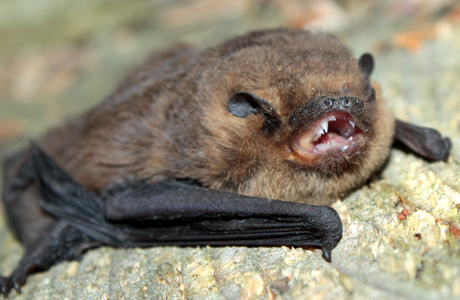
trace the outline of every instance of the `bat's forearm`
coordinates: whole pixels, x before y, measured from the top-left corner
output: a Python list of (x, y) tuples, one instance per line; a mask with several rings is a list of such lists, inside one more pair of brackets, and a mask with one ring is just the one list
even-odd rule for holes
[(43, 208), (60, 220), (65, 220), (81, 231), (99, 242), (119, 247), (151, 246), (156, 245), (238, 245), (257, 246), (264, 245), (311, 246), (320, 247), (326, 260), (331, 261), (331, 251), (342, 237), (342, 223), (336, 211), (329, 207), (308, 205), (283, 201), (249, 197), (241, 195), (212, 191), (173, 180), (152, 184), (140, 184), (115, 189), (116, 193), (106, 192), (104, 199), (86, 190), (68, 176), (54, 161), (37, 147), (32, 146), (32, 158), (38, 178), (43, 200)]

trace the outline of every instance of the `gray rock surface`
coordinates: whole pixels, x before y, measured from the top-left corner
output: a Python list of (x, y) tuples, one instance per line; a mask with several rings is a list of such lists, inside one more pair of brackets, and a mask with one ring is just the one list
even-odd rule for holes
[[(297, 248), (193, 247), (160, 247), (145, 249), (113, 249), (107, 247), (89, 251), (80, 262), (64, 262), (43, 273), (31, 276), (20, 294), (12, 292), (10, 299), (339, 299), (460, 299), (460, 293), (460, 76), (460, 26), (452, 26), (427, 42), (415, 53), (394, 47), (386, 47), (376, 55), (376, 72), (372, 77), (382, 85), (382, 94), (398, 118), (437, 129), (453, 140), (453, 152), (448, 162), (429, 163), (409, 154), (394, 149), (382, 175), (333, 205), (343, 219), (344, 231), (342, 240), (334, 250), (332, 264), (322, 260), (320, 251)], [(27, 136), (36, 136), (46, 128), (98, 101), (114, 84), (120, 73), (146, 53), (146, 48), (159, 48), (151, 42), (141, 44), (147, 34), (164, 42), (160, 29), (138, 34), (127, 27), (120, 26), (100, 37), (94, 35), (79, 46), (69, 43), (36, 46), (17, 53), (5, 49), (0, 60), (1, 128), (8, 124), (16, 128), (16, 134), (0, 142), (0, 150), (4, 153), (24, 145)], [(356, 55), (373, 50), (379, 41), (388, 39), (396, 30), (392, 27), (384, 27), (375, 19), (341, 33), (344, 42), (352, 47)], [(8, 274), (20, 258), (22, 248), (6, 228), (4, 216), (0, 213), (0, 274)], [(190, 40), (202, 41), (208, 32), (203, 31), (198, 38), (199, 27), (187, 35)], [(215, 44), (219, 38), (210, 34), (206, 44)], [(397, 217), (404, 209), (408, 211), (407, 219), (401, 220)], [(246, 28), (268, 23), (262, 18)], [(226, 35), (243, 30), (235, 25)], [(8, 45), (15, 45), (11, 38)]]

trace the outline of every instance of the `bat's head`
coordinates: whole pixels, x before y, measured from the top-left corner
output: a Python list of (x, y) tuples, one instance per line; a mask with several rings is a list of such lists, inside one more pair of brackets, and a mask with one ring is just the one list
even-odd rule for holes
[(226, 123), (219, 133), (230, 145), (231, 151), (223, 155), (223, 161), (239, 168), (231, 174), (241, 174), (235, 181), (242, 178), (238, 186), (238, 192), (254, 195), (301, 201), (300, 198), (327, 198), (339, 196), (362, 183), (381, 167), (388, 155), (394, 129), (394, 120), (384, 107), (370, 78), (375, 63), (370, 54), (364, 54), (357, 60), (353, 58), (349, 50), (330, 35), (294, 31), (282, 32), (276, 31), (264, 41), (259, 36), (259, 41), (252, 46), (233, 51), (219, 67), (225, 77), (221, 77), (228, 89), (220, 89), (226, 94), (224, 118), (220, 115), (220, 121), (212, 118), (215, 124)]
[(325, 174), (339, 174), (349, 168), (353, 168), (361, 163), (374, 131), (373, 116), (376, 94), (368, 79), (373, 69), (373, 57), (369, 54), (363, 54), (358, 63), (361, 72), (360, 79), (363, 84), (357, 89), (362, 89), (359, 94), (345, 89), (346, 84), (342, 84), (339, 91), (331, 91), (325, 90), (304, 95), (306, 99), (300, 103), (291, 103), (289, 106), (294, 108), (284, 113), (280, 113), (268, 100), (247, 92), (240, 92), (233, 95), (229, 100), (228, 107), (230, 112), (236, 117), (245, 118), (252, 114), (260, 114), (264, 119), (261, 130), (267, 136), (274, 135), (277, 140), (281, 139), (285, 150), (289, 156), (288, 160), (310, 169), (314, 169)]

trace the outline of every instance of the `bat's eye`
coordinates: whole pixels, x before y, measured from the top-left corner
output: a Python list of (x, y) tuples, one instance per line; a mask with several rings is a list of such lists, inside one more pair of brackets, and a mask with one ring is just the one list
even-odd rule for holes
[(268, 134), (272, 132), (280, 126), (280, 118), (278, 113), (274, 107), (268, 101), (257, 96), (253, 94), (245, 92), (239, 92), (232, 96), (229, 101), (228, 106), (229, 111), (235, 116), (243, 118), (248, 116), (252, 114), (261, 114), (265, 120), (263, 124), (263, 129), (264, 133)]

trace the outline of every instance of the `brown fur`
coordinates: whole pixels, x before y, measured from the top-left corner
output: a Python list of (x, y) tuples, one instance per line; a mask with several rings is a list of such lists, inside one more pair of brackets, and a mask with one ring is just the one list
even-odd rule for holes
[[(394, 131), (394, 118), (385, 108), (379, 95), (373, 108), (366, 104), (365, 110), (372, 120), (372, 132), (366, 136), (367, 146), (354, 160), (351, 166), (341, 170), (339, 174), (332, 174), (299, 163), (285, 148), (294, 131), (288, 124), (289, 115), (313, 98), (321, 96), (339, 97), (344, 86), (344, 94), (365, 100), (363, 75), (348, 49), (330, 35), (295, 30), (279, 29), (254, 32), (228, 41), (222, 45), (200, 51), (189, 47), (183, 47), (153, 56), (144, 66), (132, 75), (110, 96), (99, 105), (75, 121), (48, 133), (39, 143), (73, 178), (87, 188), (96, 191), (118, 182), (134, 180), (157, 181), (172, 177), (196, 179), (206, 187), (249, 195), (315, 204), (326, 204), (364, 182), (381, 167), (388, 155)], [(281, 129), (271, 136), (261, 131), (263, 119), (262, 115), (251, 115), (245, 118), (237, 118), (228, 111), (228, 100), (234, 93), (242, 91), (252, 93), (270, 102), (280, 114), (282, 122)]]

